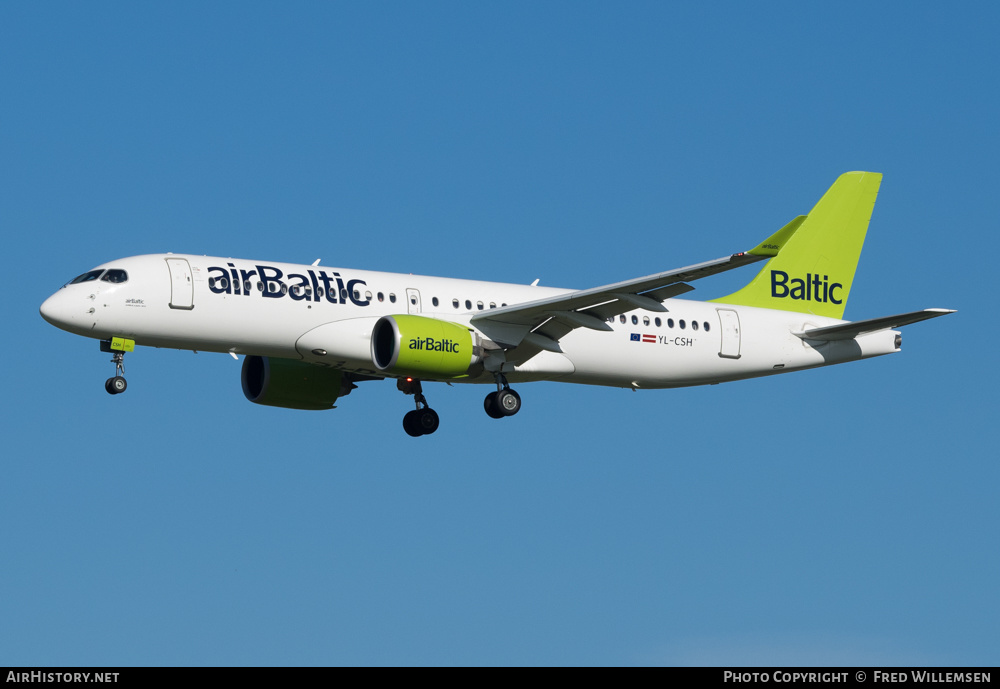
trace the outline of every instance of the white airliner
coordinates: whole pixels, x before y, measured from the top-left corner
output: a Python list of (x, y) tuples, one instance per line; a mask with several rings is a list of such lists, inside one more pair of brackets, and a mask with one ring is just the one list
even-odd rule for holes
[[(641, 389), (713, 384), (835, 364), (898, 352), (902, 337), (894, 328), (952, 312), (943, 308), (853, 322), (841, 320), (881, 180), (879, 173), (851, 172), (841, 176), (807, 215), (796, 218), (752, 250), (691, 266), (582, 291), (327, 267), (177, 254), (144, 255), (112, 261), (78, 276), (46, 300), (39, 309), (44, 319), (63, 330), (100, 340), (102, 351), (112, 352), (117, 374), (104, 385), (111, 395), (126, 391), (122, 357), (137, 345), (245, 355), (241, 375), (244, 394), (253, 403), (299, 409), (329, 409), (360, 382), (393, 377), (402, 392), (414, 395), (416, 407), (404, 416), (403, 427), (411, 437), (433, 433), (440, 421), (423, 396), (421, 381), (479, 383), (496, 386), (483, 401), (486, 413), (497, 419), (519, 412), (520, 397), (508, 384), (541, 380)], [(693, 289), (689, 282), (758, 261), (768, 261), (749, 285), (727, 297), (706, 302), (677, 299)]]

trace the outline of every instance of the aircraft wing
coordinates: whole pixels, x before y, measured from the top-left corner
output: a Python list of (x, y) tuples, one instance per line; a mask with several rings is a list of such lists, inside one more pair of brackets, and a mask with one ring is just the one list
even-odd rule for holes
[(685, 283), (770, 258), (776, 255), (806, 217), (800, 215), (752, 250), (711, 261), (611, 284), (491, 310), (473, 317), (471, 324), (507, 350), (516, 349), (515, 357), (508, 356), (508, 361), (525, 361), (542, 350), (561, 352), (558, 341), (568, 333), (579, 327), (610, 332), (607, 319), (640, 308), (656, 312), (667, 311), (661, 301), (695, 289)]
[(943, 309), (926, 309), (920, 311), (835, 325), (817, 328), (794, 333), (798, 338), (825, 341), (852, 339), (862, 334), (888, 329), (895, 328), (955, 312), (955, 310)]

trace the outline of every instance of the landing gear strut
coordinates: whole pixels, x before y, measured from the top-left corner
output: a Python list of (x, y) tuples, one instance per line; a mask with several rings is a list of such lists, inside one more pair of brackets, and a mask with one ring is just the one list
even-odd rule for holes
[(439, 415), (428, 406), (426, 399), (422, 393), (422, 387), (419, 380), (407, 378), (397, 380), (397, 388), (405, 394), (414, 394), (416, 408), (405, 414), (403, 418), (403, 426), (406, 433), (412, 437), (417, 437), (434, 433), (439, 427)]
[(489, 393), (484, 400), (484, 409), (491, 418), (499, 419), (516, 414), (521, 409), (521, 400), (519, 394), (510, 388), (505, 376), (501, 373), (495, 373), (497, 391)]
[(127, 383), (124, 374), (124, 368), (123, 361), (125, 351), (111, 350), (111, 343), (102, 341), (101, 346), (102, 351), (109, 351), (113, 353), (112, 361), (116, 367), (116, 375), (106, 380), (105, 384), (105, 388), (108, 393), (114, 395), (124, 392), (127, 388)]

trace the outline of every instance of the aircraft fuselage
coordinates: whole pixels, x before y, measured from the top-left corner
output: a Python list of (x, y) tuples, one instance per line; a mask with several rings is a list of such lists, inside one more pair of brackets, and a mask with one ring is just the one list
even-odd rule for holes
[[(93, 269), (124, 271), (128, 278), (120, 283), (97, 279), (64, 286), (40, 308), (45, 319), (68, 332), (101, 340), (123, 336), (139, 345), (303, 360), (365, 375), (384, 375), (373, 367), (370, 351), (371, 329), (380, 317), (395, 314), (417, 314), (470, 327), (472, 317), (492, 309), (574, 292), (565, 289), (283, 263), (176, 254), (158, 254), (119, 259)], [(792, 333), (844, 321), (793, 312), (673, 298), (664, 301), (665, 313), (637, 309), (607, 320), (610, 332), (578, 328), (560, 340), (561, 353), (542, 351), (506, 375), (511, 381), (550, 380), (618, 387), (663, 388), (709, 384), (844, 362), (898, 351), (895, 331), (884, 330), (841, 342), (809, 342)], [(481, 371), (453, 382), (494, 383), (492, 374)]]

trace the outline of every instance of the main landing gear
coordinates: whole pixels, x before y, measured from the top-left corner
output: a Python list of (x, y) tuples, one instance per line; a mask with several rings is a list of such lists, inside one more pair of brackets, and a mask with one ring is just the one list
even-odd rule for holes
[[(403, 418), (403, 427), (405, 432), (412, 437), (433, 434), (439, 427), (439, 415), (429, 407), (422, 391), (421, 381), (411, 378), (397, 379), (397, 388), (405, 394), (414, 396), (416, 408), (406, 413)], [(521, 399), (518, 393), (510, 388), (505, 376), (501, 373), (495, 373), (497, 391), (489, 393), (484, 400), (484, 409), (491, 418), (499, 419), (516, 414), (521, 409)]]
[(110, 352), (114, 355), (111, 361), (116, 365), (116, 375), (106, 380), (105, 384), (105, 388), (108, 393), (114, 395), (124, 392), (127, 388), (127, 383), (124, 374), (123, 358), (126, 351), (133, 351), (134, 345), (134, 341), (117, 338), (112, 339), (114, 340), (100, 342), (101, 351), (106, 352)]
[(412, 378), (405, 378), (397, 380), (397, 388), (405, 394), (412, 394), (415, 398), (416, 409), (405, 414), (403, 418), (403, 426), (406, 433), (412, 437), (417, 437), (434, 433), (439, 427), (439, 415), (428, 406), (426, 399), (423, 395), (420, 381)]
[(484, 400), (484, 409), (491, 418), (498, 419), (516, 414), (521, 409), (521, 399), (518, 393), (510, 388), (505, 376), (501, 373), (495, 373), (497, 391), (489, 393)]

